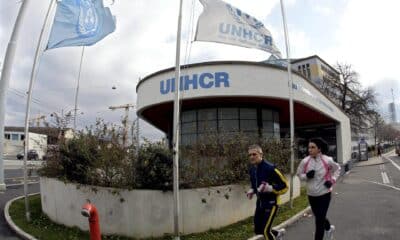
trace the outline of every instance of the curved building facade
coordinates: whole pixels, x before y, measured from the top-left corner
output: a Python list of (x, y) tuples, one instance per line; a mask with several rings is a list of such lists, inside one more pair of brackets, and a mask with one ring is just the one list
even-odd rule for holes
[[(181, 123), (181, 144), (190, 145), (209, 132), (218, 132), (231, 133), (240, 132), (265, 138), (281, 138), (290, 136), (288, 76), (286, 68), (274, 65), (263, 63), (236, 61), (225, 61), (221, 62), (206, 62), (182, 66), (180, 84), (182, 106)], [(331, 153), (339, 163), (346, 163), (350, 158), (351, 147), (350, 124), (348, 117), (314, 85), (300, 74), (292, 73), (295, 126), (295, 134), (298, 141), (306, 143), (310, 137), (322, 137), (329, 142)], [(168, 139), (172, 140), (173, 102), (176, 88), (174, 67), (151, 74), (137, 84), (137, 112), (140, 117), (165, 133)]]

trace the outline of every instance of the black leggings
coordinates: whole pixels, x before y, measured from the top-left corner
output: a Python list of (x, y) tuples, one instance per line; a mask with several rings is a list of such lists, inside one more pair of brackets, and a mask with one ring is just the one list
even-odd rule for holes
[(330, 229), (330, 223), (328, 219), (326, 217), (330, 202), (331, 198), (331, 194), (329, 191), (329, 193), (319, 196), (308, 196), (309, 202), (313, 213), (315, 217), (315, 223), (316, 229), (315, 236), (314, 240), (323, 240), (324, 234), (325, 229), (326, 231)]
[(275, 205), (271, 206), (267, 208), (262, 208), (258, 207), (258, 203), (257, 206), (254, 217), (255, 234), (257, 235), (259, 234), (264, 235), (265, 239), (268, 240), (275, 240), (275, 235), (276, 237), (277, 233), (275, 230), (271, 230), (272, 224), (277, 212), (279, 206)]

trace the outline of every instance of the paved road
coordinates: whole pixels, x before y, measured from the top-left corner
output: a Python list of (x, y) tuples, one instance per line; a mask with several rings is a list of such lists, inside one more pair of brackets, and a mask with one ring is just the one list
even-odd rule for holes
[[(24, 195), (22, 181), (23, 183), (23, 173), (22, 169), (19, 169), (13, 166), (13, 169), (5, 169), (5, 182), (7, 186), (7, 190), (4, 192), (0, 192), (0, 209), (1, 213), (0, 222), (0, 240), (15, 240), (19, 239), (8, 227), (5, 221), (3, 212), (6, 202), (15, 197), (19, 196)], [(35, 193), (40, 191), (39, 183), (33, 183), (37, 182), (38, 178), (36, 172), (32, 170), (32, 176), (30, 177), (28, 182), (33, 182), (28, 187), (29, 193)]]
[[(384, 160), (384, 164), (371, 166), (357, 167), (353, 168), (350, 174), (346, 175), (338, 184), (334, 192), (328, 216), (332, 223), (336, 226), (335, 237), (336, 240), (363, 240), (376, 239), (395, 240), (399, 239), (400, 231), (400, 205), (399, 201), (400, 197), (400, 157), (392, 156)], [(312, 240), (314, 228), (314, 217), (306, 217), (288, 228), (286, 233), (285, 240)]]
[[(328, 215), (332, 223), (336, 225), (335, 240), (363, 240), (376, 239), (395, 240), (399, 239), (400, 231), (400, 205), (399, 201), (400, 197), (400, 157), (393, 156), (385, 159), (384, 164), (371, 166), (356, 167), (351, 170), (351, 173), (342, 178), (335, 189), (330, 209)], [(23, 195), (23, 186), (19, 183), (22, 179), (23, 173), (21, 169), (5, 169), (5, 176), (8, 187), (6, 192), (0, 193), (0, 209), (3, 213), (4, 206), (7, 201), (17, 196)], [(312, 240), (313, 236), (314, 226), (313, 217), (306, 217), (287, 229), (285, 240)], [(3, 214), (1, 214), (0, 221), (0, 239), (9, 240), (13, 240), (18, 239), (8, 227), (5, 222)], [(29, 193), (40, 192), (39, 184), (33, 184), (29, 186)], [(32, 181), (36, 180), (36, 173), (32, 171)]]

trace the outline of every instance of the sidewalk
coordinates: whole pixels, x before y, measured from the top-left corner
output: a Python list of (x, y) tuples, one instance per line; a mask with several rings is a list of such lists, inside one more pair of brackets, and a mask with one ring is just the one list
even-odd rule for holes
[(354, 164), (354, 167), (358, 167), (369, 166), (383, 164), (384, 162), (383, 163), (383, 158), (381, 157), (373, 157), (365, 161), (359, 161)]
[[(356, 169), (351, 170), (351, 174), (344, 175), (339, 181), (336, 187), (332, 193), (332, 198), (328, 214), (329, 221), (336, 226), (335, 237), (336, 240), (356, 240), (377, 239), (396, 240), (400, 234), (400, 222), (394, 219), (400, 219), (400, 214), (398, 200), (400, 197), (400, 192), (383, 185), (373, 184), (367, 180), (380, 176), (380, 170), (379, 166), (368, 168), (358, 168), (358, 167), (371, 166), (384, 163), (380, 158), (374, 157), (367, 161), (360, 163)], [(285, 240), (312, 240), (315, 229), (313, 215), (308, 215), (296, 223), (286, 228), (287, 231), (284, 237)], [(385, 154), (385, 156), (393, 156), (393, 151)]]
[[(375, 165), (384, 164), (383, 158), (381, 157), (375, 156), (370, 158), (366, 161), (361, 161), (355, 162), (353, 167), (357, 167), (370, 166)], [(393, 149), (392, 151), (382, 154), (382, 156), (388, 156), (393, 155), (394, 151)]]
[[(7, 169), (22, 169), (23, 167), (24, 161), (22, 160), (4, 160), (4, 168)], [(30, 168), (35, 169), (40, 167), (43, 165), (44, 161), (35, 161), (29, 160), (31, 161), (27, 161), (27, 167)]]

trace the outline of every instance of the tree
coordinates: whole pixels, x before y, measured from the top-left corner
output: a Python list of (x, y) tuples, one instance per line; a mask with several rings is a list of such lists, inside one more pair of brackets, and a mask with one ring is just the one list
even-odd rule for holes
[(385, 125), (385, 123), (382, 117), (377, 111), (373, 111), (371, 114), (372, 117), (370, 122), (371, 122), (374, 133), (374, 145), (376, 146), (379, 141), (380, 143), (383, 139), (382, 138), (382, 133), (381, 135), (382, 130)]
[(55, 126), (58, 130), (58, 141), (62, 141), (64, 138), (64, 131), (67, 130), (74, 117), (72, 113), (72, 109), (65, 114), (62, 110), (61, 114), (56, 114), (58, 113), (54, 112), (51, 114), (51, 117), (54, 117), (54, 124)]
[(376, 104), (375, 91), (371, 88), (363, 89), (361, 84), (359, 81), (359, 75), (350, 64), (338, 63), (334, 66), (340, 75), (339, 79), (328, 76), (324, 77), (322, 85), (322, 90), (347, 114), (350, 119), (352, 131), (357, 133), (358, 132), (367, 130), (370, 125), (369, 121), (374, 115), (374, 109)]
[(378, 138), (382, 141), (393, 143), (400, 137), (400, 131), (394, 128), (392, 125), (388, 124), (384, 124), (378, 131)]

